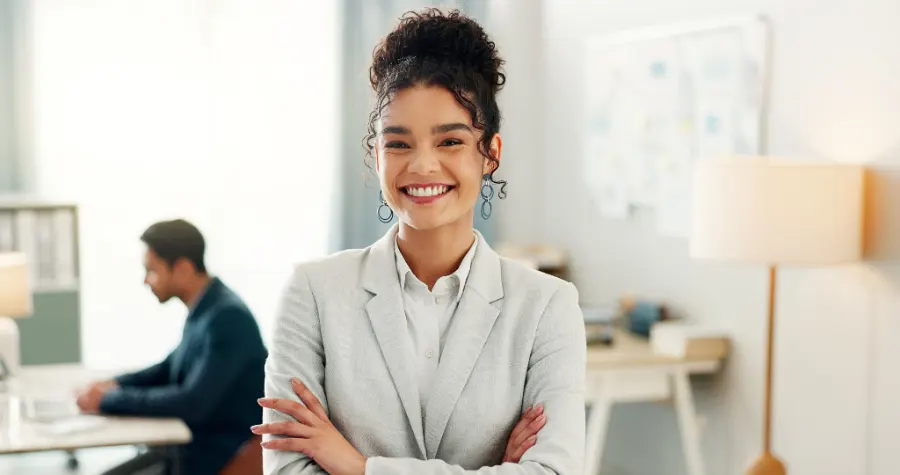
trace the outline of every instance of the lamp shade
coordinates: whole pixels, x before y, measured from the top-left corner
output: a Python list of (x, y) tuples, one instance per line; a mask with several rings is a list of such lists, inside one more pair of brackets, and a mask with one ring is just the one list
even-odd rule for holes
[(861, 259), (864, 172), (861, 166), (835, 163), (801, 163), (757, 157), (701, 161), (694, 171), (690, 244), (690, 253), (693, 258), (769, 264), (824, 265), (855, 261)]
[(32, 312), (32, 296), (30, 290), (27, 269), (27, 261), (25, 255), (20, 253), (2, 253), (0, 257), (0, 317), (28, 317)]

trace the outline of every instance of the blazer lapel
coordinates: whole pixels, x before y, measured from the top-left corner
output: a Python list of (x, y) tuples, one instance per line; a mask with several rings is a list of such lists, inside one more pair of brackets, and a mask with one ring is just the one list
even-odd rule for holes
[(405, 411), (409, 423), (423, 457), (425, 453), (421, 407), (418, 388), (415, 378), (416, 370), (411, 355), (406, 318), (403, 308), (402, 297), (394, 257), (394, 245), (395, 227), (371, 247), (364, 264), (363, 275), (363, 285), (366, 290), (374, 294), (365, 307), (378, 343)]
[(492, 328), (500, 312), (499, 306), (494, 303), (503, 297), (499, 256), (489, 247), (480, 234), (476, 232), (479, 240), (469, 276), (459, 305), (453, 316), (446, 342), (439, 365), (438, 373), (431, 391), (425, 413), (425, 443), (428, 459), (435, 458), (443, 435), (450, 417), (489, 336)]

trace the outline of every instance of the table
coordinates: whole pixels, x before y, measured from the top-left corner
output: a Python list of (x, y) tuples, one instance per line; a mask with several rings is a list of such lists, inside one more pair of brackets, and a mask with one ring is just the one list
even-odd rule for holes
[[(118, 417), (103, 416), (103, 425), (86, 431), (62, 435), (52, 435), (40, 430), (40, 424), (24, 416), (16, 403), (10, 405), (10, 420), (4, 422), (4, 429), (0, 435), (0, 454), (9, 454), (55, 450), (70, 451), (77, 449), (125, 445), (176, 446), (191, 442), (191, 432), (184, 422), (177, 419)], [(91, 381), (111, 376), (111, 372), (91, 371), (78, 364), (57, 365), (24, 366), (10, 383), (7, 396), (19, 401), (25, 401), (35, 398), (60, 398), (72, 395), (75, 389)]]
[(611, 408), (617, 403), (673, 400), (675, 406), (687, 471), (691, 475), (705, 475), (700, 442), (699, 427), (689, 375), (714, 373), (720, 369), (723, 360), (716, 358), (677, 358), (655, 353), (647, 341), (626, 332), (615, 332), (613, 345), (589, 345), (587, 353), (586, 388), (586, 398), (591, 407), (587, 421), (585, 475), (595, 475), (599, 473)]

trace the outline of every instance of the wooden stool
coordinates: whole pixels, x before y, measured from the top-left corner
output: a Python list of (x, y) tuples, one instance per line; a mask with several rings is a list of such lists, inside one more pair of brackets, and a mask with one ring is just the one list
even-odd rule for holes
[(219, 475), (262, 475), (262, 449), (260, 445), (262, 441), (261, 436), (255, 436), (243, 444), (236, 454), (221, 471)]

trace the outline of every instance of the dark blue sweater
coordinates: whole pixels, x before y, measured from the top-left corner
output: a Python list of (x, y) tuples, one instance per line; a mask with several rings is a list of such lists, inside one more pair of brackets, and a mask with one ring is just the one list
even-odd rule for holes
[(120, 389), (105, 394), (100, 407), (102, 413), (121, 415), (172, 417), (182, 419), (191, 429), (194, 440), (184, 448), (182, 460), (183, 473), (194, 475), (215, 475), (251, 436), (249, 427), (261, 421), (261, 410), (256, 400), (264, 395), (264, 367), (267, 354), (256, 322), (243, 300), (217, 279), (213, 279), (204, 294), (186, 319), (182, 340), (176, 349), (162, 362), (138, 372), (117, 377)]

